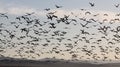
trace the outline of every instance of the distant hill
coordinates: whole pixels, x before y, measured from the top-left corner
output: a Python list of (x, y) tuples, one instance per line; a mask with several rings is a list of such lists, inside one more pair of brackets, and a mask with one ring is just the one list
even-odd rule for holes
[(35, 60), (21, 59), (6, 57), (7, 58), (3, 57), (5, 58), (1, 58), (0, 63), (0, 67), (2, 66), (3, 67), (13, 66), (16, 67), (27, 67), (25, 66), (34, 67), (120, 67), (120, 64), (118, 63), (113, 63), (109, 64), (111, 63), (107, 64), (94, 64), (82, 62), (77, 63), (79, 62), (71, 62), (64, 60), (60, 59), (62, 60), (57, 59), (53, 59), (47, 58), (39, 60)]

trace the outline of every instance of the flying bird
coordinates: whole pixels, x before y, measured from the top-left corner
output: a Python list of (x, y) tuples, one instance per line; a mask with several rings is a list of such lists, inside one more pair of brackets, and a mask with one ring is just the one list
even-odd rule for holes
[(0, 17), (4, 17), (8, 19), (9, 19), (7, 15), (5, 14), (7, 13), (0, 13)]
[(116, 4), (114, 5), (117, 9), (118, 8), (120, 4)]
[(88, 11), (84, 13), (86, 14), (84, 15), (88, 15), (92, 14)]
[(36, 12), (31, 12), (33, 13), (26, 13), (26, 15), (24, 16), (29, 16), (35, 13)]
[(55, 5), (56, 8), (62, 8), (64, 6), (61, 6)]
[(51, 8), (47, 8), (43, 10), (49, 11), (50, 9)]
[(93, 6), (94, 8), (95, 4), (90, 2), (89, 3), (92, 8)]

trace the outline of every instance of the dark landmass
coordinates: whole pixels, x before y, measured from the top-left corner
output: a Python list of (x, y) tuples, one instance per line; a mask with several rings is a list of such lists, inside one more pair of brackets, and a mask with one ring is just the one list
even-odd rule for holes
[(0, 62), (0, 67), (120, 67), (120, 64), (118, 63), (113, 63), (99, 64), (94, 64), (82, 62), (71, 62), (63, 60), (58, 60), (56, 59), (52, 60), (54, 59), (49, 59), (35, 60), (20, 59), (10, 58), (3, 58), (5, 59), (1, 59)]

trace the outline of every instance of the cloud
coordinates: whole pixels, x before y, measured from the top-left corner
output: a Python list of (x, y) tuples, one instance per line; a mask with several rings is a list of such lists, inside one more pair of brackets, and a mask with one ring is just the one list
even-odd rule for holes
[(13, 7), (11, 8), (9, 8), (8, 11), (9, 14), (18, 15), (19, 15), (29, 12), (36, 12), (36, 10), (29, 8), (19, 7), (21, 8)]
[(7, 13), (11, 15), (24, 15), (26, 13), (30, 13), (35, 12), (36, 14), (37, 15), (42, 16), (46, 13), (42, 10), (37, 10), (37, 9), (26, 6), (20, 6), (16, 5), (13, 3), (14, 4), (10, 3), (11, 4), (7, 3), (8, 4), (1, 2), (0, 3), (0, 13)]
[(26, 13), (30, 13), (35, 12), (36, 15), (44, 16), (42, 15), (46, 14), (42, 11), (37, 10), (37, 9), (25, 7), (11, 7), (13, 8), (8, 8), (8, 13), (12, 15), (24, 15)]

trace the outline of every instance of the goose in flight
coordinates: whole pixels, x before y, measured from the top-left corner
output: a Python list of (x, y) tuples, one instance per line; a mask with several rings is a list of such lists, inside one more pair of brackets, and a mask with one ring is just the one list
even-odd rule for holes
[(49, 11), (50, 9), (51, 8), (47, 8), (43, 10)]
[(120, 4), (116, 4), (114, 5), (117, 9), (118, 8)]
[(62, 8), (64, 6), (55, 5), (56, 8)]
[(94, 8), (95, 4), (90, 2), (89, 3), (92, 8), (93, 6)]

